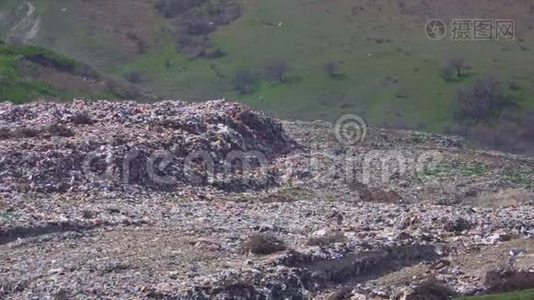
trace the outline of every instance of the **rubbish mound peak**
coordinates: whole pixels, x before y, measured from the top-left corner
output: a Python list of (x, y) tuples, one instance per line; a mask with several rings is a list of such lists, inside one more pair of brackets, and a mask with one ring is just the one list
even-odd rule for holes
[(251, 176), (247, 182), (236, 182), (235, 177), (247, 170), (251, 172), (265, 166), (273, 159), (288, 153), (298, 145), (287, 136), (278, 121), (263, 113), (258, 113), (243, 105), (222, 100), (199, 103), (190, 103), (179, 101), (168, 101), (146, 104), (131, 102), (98, 101), (94, 102), (78, 101), (67, 103), (38, 102), (21, 105), (6, 103), (0, 105), (0, 188), (3, 192), (14, 191), (58, 192), (93, 190), (122, 190), (126, 187), (133, 186), (159, 190), (174, 190), (181, 186), (210, 185), (221, 189), (242, 190), (258, 188), (270, 184), (268, 176)]

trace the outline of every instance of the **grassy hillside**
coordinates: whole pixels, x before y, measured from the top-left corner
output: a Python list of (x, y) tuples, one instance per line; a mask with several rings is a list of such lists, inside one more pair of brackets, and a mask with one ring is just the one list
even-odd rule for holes
[[(43, 48), (31, 46), (9, 46), (0, 42), (0, 99), (4, 100), (8, 100), (16, 103), (25, 102), (29, 99), (42, 98), (73, 98), (71, 97), (83, 95), (72, 90), (63, 90), (47, 82), (28, 79), (21, 70), (20, 63), (24, 61), (35, 61), (46, 62), (54, 67), (65, 71), (72, 72), (77, 71), (81, 66), (73, 60), (66, 57)], [(115, 98), (118, 96), (111, 94), (103, 94), (99, 96), (109, 96)], [(89, 94), (88, 96), (98, 96)]]
[[(31, 42), (50, 47), (116, 76), (123, 76), (152, 90), (163, 97), (197, 99), (225, 97), (237, 99), (285, 118), (312, 119), (333, 119), (346, 112), (361, 114), (376, 124), (417, 128), (432, 131), (442, 131), (453, 123), (453, 115), (457, 90), (472, 83), (484, 74), (492, 74), (502, 82), (507, 96), (525, 110), (534, 108), (534, 68), (534, 30), (534, 18), (527, 1), (471, 1), (453, 0), (446, 3), (417, 1), (370, 1), (236, 0), (241, 10), (240, 18), (207, 34), (210, 43), (220, 51), (223, 56), (193, 58), (177, 50), (180, 28), (187, 13), (170, 18), (156, 9), (156, 1), (81, 1), (42, 0), (34, 3), (37, 15), (42, 19), (39, 34)], [(425, 20), (435, 17), (448, 21), (452, 18), (511, 18), (516, 21), (517, 37), (514, 41), (455, 42), (448, 39), (433, 42), (424, 35)], [(449, 57), (463, 57), (471, 67), (469, 75), (457, 81), (446, 81), (440, 77), (440, 68)], [(4, 11), (3, 31), (17, 23), (27, 9), (10, 0), (0, 4)], [(283, 82), (262, 78), (261, 71), (275, 60), (287, 63), (288, 71)], [(238, 93), (235, 88), (236, 73), (247, 70), (253, 76), (247, 93)], [(324, 70), (327, 64), (336, 65), (336, 77)], [(209, 6), (202, 4), (192, 9), (198, 15)], [(201, 1), (215, 5), (232, 1)], [(510, 81), (516, 88), (508, 89)]]
[(143, 97), (144, 95), (138, 88), (104, 76), (88, 66), (65, 56), (41, 47), (33, 46), (8, 45), (0, 41), (0, 100), (21, 103), (37, 99), (60, 100), (81, 97), (89, 99), (126, 99), (132, 97)]
[(534, 299), (534, 290), (528, 290), (524, 291), (510, 293), (500, 294), (482, 296), (472, 297), (467, 297), (457, 299), (459, 300), (527, 300)]

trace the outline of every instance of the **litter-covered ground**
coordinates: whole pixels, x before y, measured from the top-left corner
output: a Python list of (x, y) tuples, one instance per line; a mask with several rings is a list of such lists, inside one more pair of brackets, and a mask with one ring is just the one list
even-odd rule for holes
[(331, 124), (324, 122), (282, 122), (234, 103), (219, 101), (191, 104), (174, 100), (146, 105), (132, 102), (75, 102), (66, 104), (41, 102), (18, 106), (0, 104), (0, 298), (45, 298), (272, 299), (447, 299), (455, 295), (470, 295), (534, 287), (534, 159), (472, 149), (457, 138), (414, 132), (367, 128), (359, 143), (347, 143)]

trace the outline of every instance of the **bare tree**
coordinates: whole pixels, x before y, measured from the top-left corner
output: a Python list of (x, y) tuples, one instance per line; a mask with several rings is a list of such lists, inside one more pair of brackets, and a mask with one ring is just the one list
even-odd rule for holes
[(329, 76), (333, 78), (339, 78), (341, 75), (340, 67), (338, 63), (334, 62), (329, 62), (325, 64), (323, 68), (324, 72)]
[(468, 65), (463, 57), (451, 57), (445, 62), (444, 69), (448, 69), (453, 70), (456, 72), (456, 76), (459, 78), (465, 75), (465, 74), (470, 68), (470, 66)]
[(240, 93), (241, 94), (247, 94), (251, 93), (254, 89), (255, 84), (256, 82), (256, 78), (255, 76), (250, 70), (246, 69), (241, 69), (243, 70), (238, 70), (235, 75), (234, 82), (234, 89)]
[(289, 68), (287, 62), (286, 62), (282, 60), (274, 60), (264, 66), (263, 71), (263, 77), (268, 80), (275, 80), (281, 83), (283, 83), (285, 78), (285, 74), (288, 72)]
[(452, 81), (457, 75), (457, 70), (453, 65), (449, 64), (444, 64), (441, 69), (440, 71), (440, 75), (444, 80), (448, 81)]
[(461, 89), (458, 93), (458, 102), (461, 113), (464, 117), (472, 118), (478, 120), (489, 117), (492, 113), (501, 108), (504, 103), (504, 98), (501, 86), (501, 83), (492, 77), (486, 76), (476, 81), (472, 87)]
[(127, 80), (129, 82), (133, 84), (138, 84), (144, 81), (144, 76), (143, 72), (137, 70), (133, 70), (123, 74), (123, 78)]
[(155, 3), (155, 7), (159, 12), (161, 14), (167, 18), (173, 18), (203, 2), (203, 0), (159, 0)]

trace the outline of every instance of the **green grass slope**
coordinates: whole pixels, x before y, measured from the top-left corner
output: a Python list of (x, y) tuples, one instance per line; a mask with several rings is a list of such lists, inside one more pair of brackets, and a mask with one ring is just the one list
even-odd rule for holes
[(530, 300), (534, 299), (534, 290), (524, 290), (526, 291), (522, 291), (500, 294), (488, 295), (482, 296), (466, 297), (456, 299), (458, 300)]
[(72, 97), (75, 94), (68, 91), (63, 91), (56, 88), (49, 84), (28, 80), (20, 73), (17, 67), (17, 62), (21, 59), (29, 59), (37, 57), (42, 57), (62, 67), (72, 69), (76, 68), (76, 63), (72, 60), (43, 48), (37, 47), (27, 47), (9, 46), (0, 42), (0, 100), (7, 100), (18, 103), (39, 97), (56, 98)]
[[(32, 42), (57, 50), (115, 76), (135, 74), (136, 81), (163, 97), (184, 99), (233, 98), (250, 104), (256, 108), (270, 111), (283, 118), (314, 119), (334, 119), (345, 113), (361, 114), (374, 124), (414, 127), (430, 131), (442, 131), (454, 122), (455, 97), (459, 88), (469, 85), (482, 75), (494, 75), (502, 82), (506, 93), (523, 110), (534, 109), (534, 54), (534, 18), (527, 2), (450, 0), (446, 3), (417, 1), (289, 0), (236, 0), (241, 4), (242, 16), (232, 23), (209, 34), (209, 39), (225, 54), (219, 57), (193, 59), (177, 51), (176, 20), (165, 19), (154, 7), (156, 0), (81, 1), (42, 0), (34, 3), (42, 21), (40, 33)], [(448, 22), (452, 18), (476, 18), (515, 19), (517, 35), (514, 41), (486, 41), (458, 42), (446, 38), (440, 41), (429, 40), (424, 33), (425, 21), (436, 16)], [(254, 75), (272, 60), (284, 60), (290, 68), (283, 83), (256, 78), (250, 93), (240, 95), (234, 87), (236, 72), (249, 69)], [(472, 68), (469, 76), (458, 81), (447, 82), (440, 77), (440, 69), (447, 58), (461, 56)], [(0, 22), (4, 32), (23, 15), (13, 1), (5, 1), (4, 15), (11, 15), (11, 21)], [(339, 76), (329, 76), (324, 70), (325, 64), (332, 62), (339, 66)], [(511, 81), (517, 89), (507, 89)]]
[(8, 45), (0, 41), (0, 100), (21, 103), (37, 99), (58, 100), (67, 100), (77, 97), (89, 99), (116, 99), (143, 98), (147, 96), (138, 88), (102, 75), (87, 65), (76, 61), (66, 56), (38, 46)]

